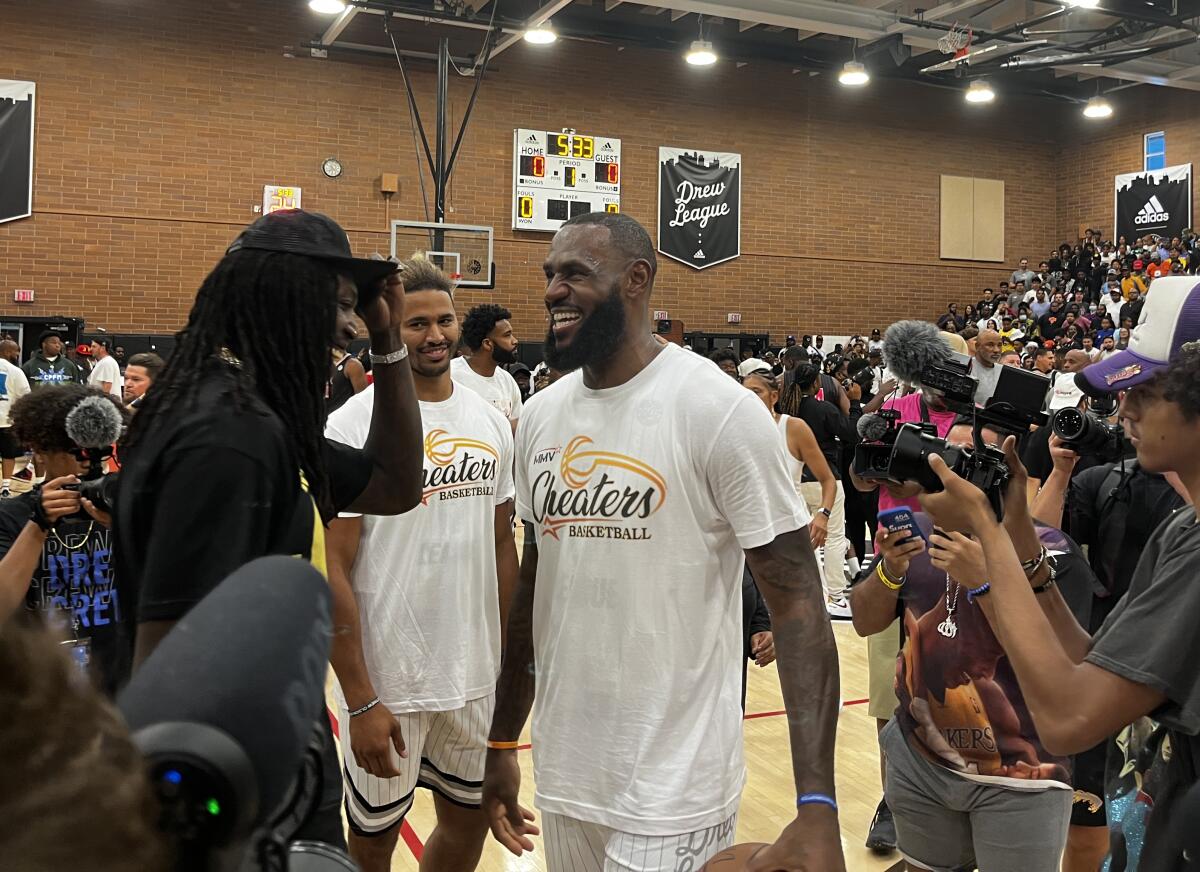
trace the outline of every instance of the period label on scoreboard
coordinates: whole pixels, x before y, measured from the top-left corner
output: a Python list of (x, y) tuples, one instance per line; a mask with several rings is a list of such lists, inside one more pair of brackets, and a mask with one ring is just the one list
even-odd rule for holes
[(621, 143), (619, 139), (574, 133), (524, 129), (514, 131), (514, 184), (512, 226), (514, 230), (556, 232), (566, 220), (580, 214), (595, 211), (620, 212)]

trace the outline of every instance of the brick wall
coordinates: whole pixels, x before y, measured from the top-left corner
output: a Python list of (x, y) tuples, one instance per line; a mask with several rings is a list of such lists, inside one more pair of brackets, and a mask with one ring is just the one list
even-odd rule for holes
[[(459, 294), (463, 307), (490, 298), (512, 307), (519, 334), (534, 338), (545, 330), (540, 265), (550, 237), (509, 230), (513, 127), (570, 128), (623, 139), (622, 208), (654, 230), (657, 146), (666, 144), (743, 153), (743, 257), (701, 273), (664, 261), (653, 303), (693, 329), (724, 330), (727, 312), (741, 312), (743, 331), (847, 333), (943, 310), (947, 299), (969, 300), (1010, 271), (1018, 257), (1050, 249), (1065, 219), (1055, 189), (1060, 151), (1052, 121), (1062, 104), (1009, 100), (974, 109), (952, 92), (878, 78), (863, 92), (848, 93), (830, 79), (767, 64), (695, 70), (671, 54), (561, 42), (545, 49), (519, 45), (500, 57), (483, 85), (450, 190), (448, 221), (496, 227), (497, 290)], [(381, 170), (400, 172), (401, 194), (392, 202), (391, 217), (423, 218), (400, 72), (388, 61), (285, 58), (282, 45), (306, 40), (325, 23), (299, 0), (179, 0), (62, 0), (51, 15), (39, 3), (11, 4), (4, 10), (6, 51), (0, 58), (0, 78), (31, 79), (39, 85), (34, 217), (0, 226), (0, 296), (20, 286), (38, 290), (37, 306), (2, 304), (5, 312), (78, 314), (113, 331), (171, 331), (181, 326), (195, 289), (259, 201), (263, 183), (300, 185), (305, 207), (330, 213), (348, 229), (356, 251), (386, 250), (384, 203), (375, 186)], [(1005, 180), (1007, 262), (1002, 265), (938, 260), (938, 176), (944, 172)], [(434, 82), (428, 65), (415, 67), (413, 78), (427, 125), (433, 121)], [(462, 117), (471, 82), (452, 76), (452, 117)], [(344, 176), (330, 181), (319, 170), (330, 154), (343, 161)], [(1022, 137), (1010, 135), (1015, 115), (1022, 117)]]
[[(1110, 95), (1114, 110), (1113, 118), (1102, 121), (1089, 121), (1072, 112), (1062, 133), (1063, 145), (1059, 153), (1058, 208), (1057, 230), (1060, 241), (1075, 240), (1081, 222), (1100, 229), (1109, 237), (1114, 231), (1114, 175), (1143, 170), (1144, 134), (1159, 131), (1166, 133), (1166, 162), (1168, 166), (1197, 161), (1200, 156), (1200, 93), (1175, 89), (1143, 86)], [(1196, 165), (1193, 169), (1193, 204), (1196, 200)]]

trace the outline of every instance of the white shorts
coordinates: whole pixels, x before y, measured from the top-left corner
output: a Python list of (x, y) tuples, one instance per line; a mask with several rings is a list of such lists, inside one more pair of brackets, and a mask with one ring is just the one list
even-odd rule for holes
[(736, 813), (723, 823), (691, 833), (665, 836), (651, 836), (625, 833), (605, 826), (555, 814), (543, 813), (541, 820), (547, 872), (695, 872), (715, 854), (734, 845), (737, 817)]
[(381, 835), (399, 825), (411, 807), (416, 787), (421, 786), (462, 807), (479, 809), (486, 754), (486, 743), (494, 706), (494, 694), (467, 702), (462, 709), (439, 712), (414, 712), (395, 715), (401, 724), (408, 757), (403, 759), (391, 748), (392, 762), (401, 774), (394, 778), (378, 778), (359, 768), (349, 748), (349, 715), (344, 705), (338, 711), (339, 733), (343, 742), (343, 770), (346, 812), (352, 832), (361, 836)]

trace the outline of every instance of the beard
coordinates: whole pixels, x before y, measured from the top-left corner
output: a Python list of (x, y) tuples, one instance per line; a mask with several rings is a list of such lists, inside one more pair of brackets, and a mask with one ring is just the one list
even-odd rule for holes
[(547, 364), (556, 370), (567, 372), (585, 366), (598, 364), (611, 358), (618, 350), (625, 331), (626, 321), (623, 305), (618, 292), (618, 287), (615, 283), (608, 296), (585, 318), (578, 325), (574, 338), (566, 348), (558, 349), (552, 326), (548, 329), (543, 351)]
[(497, 364), (504, 365), (512, 364), (517, 362), (517, 358), (515, 350), (504, 350), (497, 346), (493, 346), (492, 357)]

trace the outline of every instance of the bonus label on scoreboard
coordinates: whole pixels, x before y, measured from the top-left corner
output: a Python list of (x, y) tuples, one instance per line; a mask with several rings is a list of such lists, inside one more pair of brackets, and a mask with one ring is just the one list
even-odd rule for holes
[(514, 148), (512, 229), (555, 233), (567, 219), (592, 211), (620, 212), (621, 143), (619, 139), (587, 135), (571, 132), (550, 132), (539, 130), (517, 129), (514, 134)]

